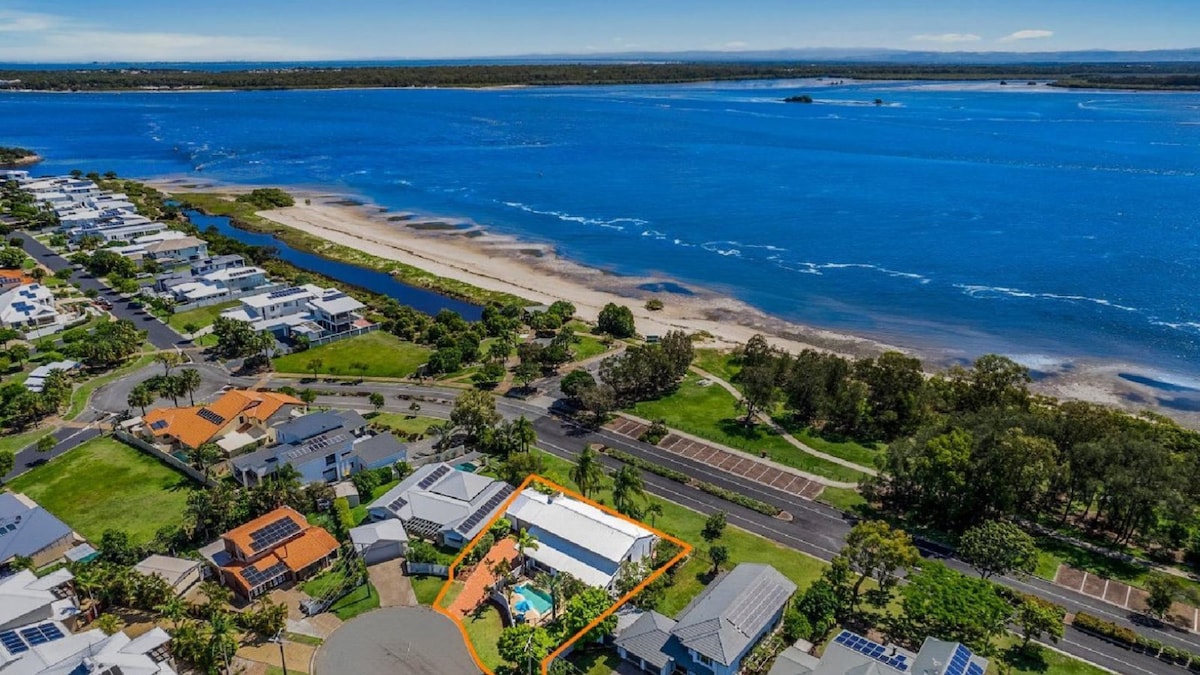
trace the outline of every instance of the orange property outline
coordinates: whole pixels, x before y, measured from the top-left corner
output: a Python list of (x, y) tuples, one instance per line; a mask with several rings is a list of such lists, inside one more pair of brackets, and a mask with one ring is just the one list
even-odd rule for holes
[(533, 474), (526, 478), (508, 499), (502, 504), (497, 513), (480, 532), (462, 551), (452, 563), (447, 581), (439, 592), (433, 604), (435, 610), (451, 619), (457, 626), (472, 657), (483, 673), (495, 675), (481, 660), (473, 645), (463, 622), (440, 604), (454, 580), (454, 572), (468, 552), (472, 550), (498, 520), (502, 518), (511, 504), (534, 480), (564, 494), (645, 529), (662, 539), (677, 545), (681, 550), (676, 556), (656, 570), (629, 592), (618, 599), (615, 603), (577, 633), (569, 638), (540, 663), (542, 675), (548, 675), (550, 665), (555, 659), (584, 635), (614, 613), (622, 606), (668, 570), (693, 552), (693, 546), (675, 537), (627, 516), (539, 475)]

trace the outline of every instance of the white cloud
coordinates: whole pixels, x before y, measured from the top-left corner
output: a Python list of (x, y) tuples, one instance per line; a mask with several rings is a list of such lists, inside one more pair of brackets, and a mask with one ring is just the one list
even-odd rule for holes
[(976, 34), (966, 33), (945, 33), (941, 34), (922, 34), (913, 36), (911, 39), (915, 41), (919, 41), (943, 43), (959, 43), (981, 41), (982, 37)]
[(727, 42), (722, 45), (722, 49), (732, 51), (736, 51), (745, 50), (749, 46), (747, 42), (738, 40), (737, 40)]
[(294, 44), (280, 38), (267, 36), (225, 36), (175, 32), (146, 32), (107, 30), (99, 26), (83, 24), (53, 15), (0, 11), (0, 32), (10, 34), (0, 42), (0, 60), (14, 62), (139, 61), (223, 61), (246, 60), (301, 60), (331, 58), (338, 56), (322, 50)]
[(1052, 37), (1055, 33), (1051, 30), (1033, 29), (1027, 29), (1025, 30), (1020, 30), (998, 39), (997, 41), (1002, 43), (1034, 39), (1043, 39)]

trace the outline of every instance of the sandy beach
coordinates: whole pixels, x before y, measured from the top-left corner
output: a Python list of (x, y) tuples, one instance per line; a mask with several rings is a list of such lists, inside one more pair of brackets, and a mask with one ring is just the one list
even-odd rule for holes
[[(920, 357), (930, 369), (940, 369), (960, 359), (958, 355), (939, 350), (904, 349), (866, 338), (796, 324), (763, 312), (743, 302), (711, 290), (667, 278), (622, 276), (564, 259), (549, 245), (498, 234), (476, 224), (395, 211), (362, 201), (361, 196), (288, 188), (298, 202), (292, 207), (257, 213), (262, 217), (321, 238), (485, 289), (503, 292), (547, 304), (559, 299), (573, 302), (580, 317), (595, 322), (601, 308), (610, 301), (631, 307), (642, 335), (655, 335), (674, 330), (711, 335), (707, 347), (733, 348), (762, 333), (774, 345), (791, 352), (814, 348), (856, 357), (872, 356), (891, 348)], [(1150, 409), (1200, 429), (1200, 411), (1179, 408), (1164, 390), (1125, 379), (1120, 374), (1136, 373), (1155, 380), (1170, 376), (1119, 362), (1081, 359), (1026, 364), (1037, 376), (1033, 390), (1063, 399), (1092, 401), (1133, 411)], [(198, 183), (193, 177), (147, 181), (165, 192), (199, 191), (238, 194), (254, 187)], [(645, 290), (659, 284), (684, 287), (691, 294)], [(663, 310), (649, 311), (642, 305), (652, 297), (664, 301)]]

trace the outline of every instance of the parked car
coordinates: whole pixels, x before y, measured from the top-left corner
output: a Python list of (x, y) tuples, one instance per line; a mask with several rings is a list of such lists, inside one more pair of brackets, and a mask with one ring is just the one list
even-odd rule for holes
[(111, 310), (112, 306), (111, 302), (107, 298), (100, 297), (95, 300), (95, 303), (101, 307), (106, 310)]

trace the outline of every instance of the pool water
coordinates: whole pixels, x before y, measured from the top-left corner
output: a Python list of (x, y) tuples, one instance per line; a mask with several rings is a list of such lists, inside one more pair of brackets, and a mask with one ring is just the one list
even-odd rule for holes
[(466, 462), (455, 465), (456, 470), (473, 473), (479, 468), (475, 463)]
[(514, 590), (521, 598), (514, 606), (517, 611), (524, 612), (532, 609), (543, 615), (550, 613), (552, 606), (552, 601), (549, 595), (525, 584), (517, 586)]

